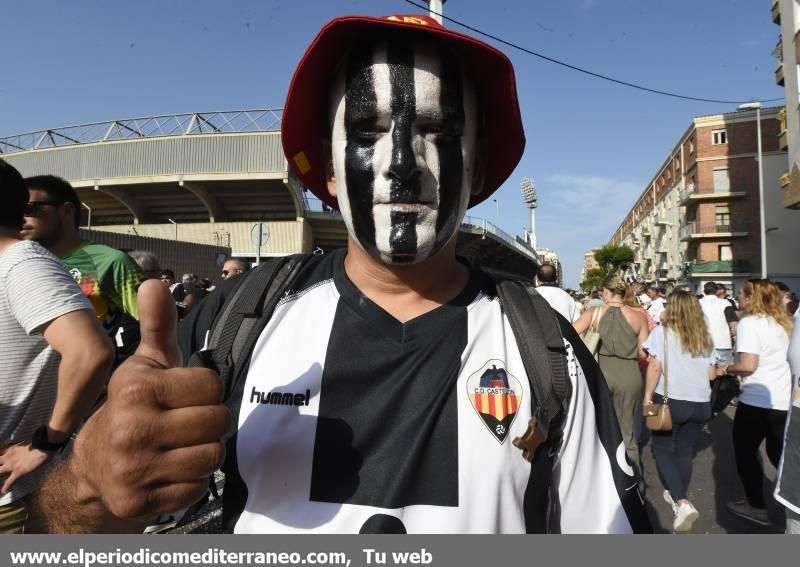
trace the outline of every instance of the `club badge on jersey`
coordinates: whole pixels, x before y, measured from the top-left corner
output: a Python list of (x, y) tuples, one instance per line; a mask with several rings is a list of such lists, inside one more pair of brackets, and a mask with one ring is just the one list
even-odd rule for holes
[(505, 442), (523, 399), (523, 391), (521, 383), (504, 369), (500, 360), (491, 360), (480, 370), (470, 376), (467, 380), (467, 387), (469, 398), (478, 415), (491, 433), (501, 445)]

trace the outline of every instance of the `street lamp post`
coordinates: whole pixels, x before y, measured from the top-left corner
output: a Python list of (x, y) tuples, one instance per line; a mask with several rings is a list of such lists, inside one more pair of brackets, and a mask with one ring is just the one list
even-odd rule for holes
[(442, 19), (440, 15), (443, 14), (443, 5), (448, 0), (425, 0), (429, 7), (429, 15), (434, 19), (440, 24), (442, 24)]
[(758, 101), (739, 105), (738, 110), (745, 110), (756, 109), (757, 137), (758, 168), (759, 178), (759, 201), (760, 223), (760, 235), (761, 279), (767, 279), (767, 264), (766, 229), (764, 197), (763, 168), (763, 159), (761, 135), (760, 115), (761, 103)]
[(523, 200), (526, 204), (530, 211), (529, 222), (528, 240), (531, 247), (536, 251), (537, 244), (535, 214), (535, 210), (538, 206), (538, 198), (534, 181), (529, 178), (524, 178), (521, 183), (521, 192)]

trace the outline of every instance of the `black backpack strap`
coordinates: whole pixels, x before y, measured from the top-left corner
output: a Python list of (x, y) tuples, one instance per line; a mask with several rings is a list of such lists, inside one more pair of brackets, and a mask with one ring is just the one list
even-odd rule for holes
[(225, 398), (229, 396), (236, 381), (245, 367), (253, 344), (270, 319), (275, 308), (302, 267), (307, 255), (295, 255), (286, 257), (271, 259), (244, 274), (245, 279), (226, 302), (212, 325), (206, 350), (199, 354), (200, 364), (211, 368), (218, 372), (225, 385)]
[(571, 386), (568, 374), (564, 341), (556, 314), (547, 302), (535, 289), (531, 283), (497, 272), (486, 270), (487, 274), (494, 280), (498, 297), (508, 318), (519, 348), (521, 356), (532, 389), (532, 414), (542, 439), (547, 440), (551, 446), (560, 442), (561, 428), (571, 394)]

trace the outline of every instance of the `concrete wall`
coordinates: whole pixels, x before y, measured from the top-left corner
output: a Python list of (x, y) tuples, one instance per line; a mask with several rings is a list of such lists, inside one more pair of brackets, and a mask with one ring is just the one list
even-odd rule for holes
[(238, 174), (261, 172), (282, 174), (287, 172), (278, 132), (260, 132), (194, 136), (176, 136), (107, 142), (52, 148), (9, 154), (3, 157), (25, 176), (44, 174), (56, 175), (74, 182), (100, 179), (149, 177), (162, 175), (223, 173)]
[[(779, 186), (778, 179), (787, 166), (787, 155), (778, 156), (773, 155), (764, 157), (764, 181), (767, 254), (767, 262), (768, 274), (770, 278), (783, 280), (789, 277), (800, 277), (800, 211), (783, 208), (781, 198), (781, 190)], [(757, 222), (753, 228), (756, 232), (759, 228)]]
[[(222, 245), (230, 248), (233, 257), (256, 257), (256, 248), (249, 238), (255, 222), (217, 222), (215, 223), (196, 223), (119, 225), (95, 227), (97, 231), (111, 232), (144, 236), (172, 240), (176, 240), (176, 225), (177, 227), (177, 240), (209, 245)], [(269, 239), (262, 245), (261, 256), (281, 256), (290, 254), (311, 252), (313, 239), (309, 223), (302, 218), (295, 221), (277, 221), (265, 222), (269, 231)]]
[(231, 256), (231, 249), (226, 247), (206, 245), (184, 242), (176, 242), (170, 239), (149, 238), (132, 234), (123, 234), (97, 230), (80, 229), (81, 238), (128, 252), (134, 250), (144, 250), (152, 253), (158, 258), (161, 269), (172, 269), (179, 279), (183, 273), (194, 273), (201, 278), (208, 277), (215, 285), (221, 282), (221, 268), (225, 260)]

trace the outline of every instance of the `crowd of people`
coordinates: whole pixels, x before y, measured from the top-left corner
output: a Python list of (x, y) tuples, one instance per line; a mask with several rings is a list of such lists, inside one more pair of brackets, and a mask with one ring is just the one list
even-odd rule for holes
[[(652, 403), (661, 404), (668, 400), (673, 424), (671, 432), (653, 431), (651, 444), (658, 472), (666, 489), (663, 496), (674, 512), (674, 530), (687, 532), (700, 514), (687, 497), (692, 470), (694, 442), (711, 416), (712, 382), (722, 376), (736, 376), (741, 389), (735, 411), (732, 440), (736, 467), (746, 498), (728, 503), (729, 512), (764, 527), (770, 525), (763, 488), (764, 476), (758, 453), (763, 442), (771, 464), (779, 468), (792, 398), (793, 380), (800, 368), (790, 368), (790, 336), (800, 334), (793, 322), (799, 315), (796, 296), (784, 283), (761, 279), (748, 280), (740, 287), (736, 301), (728, 297), (728, 288), (722, 283), (705, 282), (701, 296), (696, 296), (685, 286), (678, 286), (667, 296), (663, 286), (624, 282), (619, 276), (604, 280), (599, 296), (602, 302), (593, 307), (587, 298), (585, 307), (564, 291), (543, 290), (542, 295), (584, 335), (592, 326), (600, 335), (597, 358), (609, 387), (632, 467), (641, 469), (640, 447), (643, 428), (642, 407)], [(798, 533), (797, 510), (787, 506), (787, 531)], [(549, 277), (554, 268), (544, 265), (540, 270), (539, 286), (557, 280)], [(797, 337), (792, 348), (798, 349)]]
[[(48, 174), (23, 179), (14, 168), (0, 159), (0, 188), (4, 213), (0, 249), (0, 286), (3, 295), (0, 310), (0, 336), (5, 364), (0, 380), (5, 393), (1, 401), (0, 432), (0, 532), (20, 532), (27, 514), (24, 503), (54, 455), (65, 446), (84, 418), (103, 400), (108, 374), (134, 353), (140, 342), (137, 290), (145, 279), (159, 279), (168, 287), (181, 319), (214, 288), (208, 279), (199, 280), (195, 274), (184, 274), (181, 283), (176, 283), (173, 271), (161, 268), (157, 256), (146, 250), (122, 251), (81, 239), (79, 231), (80, 201), (73, 187), (65, 180)], [(249, 269), (248, 262), (230, 258), (222, 269), (221, 279), (228, 279)]]
[[(772, 281), (752, 280), (740, 289), (737, 304), (699, 300), (687, 291), (632, 287), (613, 276), (583, 306), (555, 286), (558, 277), (552, 266), (541, 266), (535, 283), (462, 261), (456, 255), (456, 235), (467, 209), (492, 196), (519, 163), (525, 145), (512, 62), (494, 47), (423, 16), (395, 15), (384, 18), (353, 16), (334, 19), (318, 33), (294, 73), (281, 120), (281, 143), (297, 180), (331, 208), (340, 211), (349, 235), (346, 250), (273, 259), (253, 269), (235, 259), (227, 262), (216, 290), (192, 273), (177, 279), (147, 251), (122, 252), (81, 240), (78, 228), (80, 200), (66, 181), (52, 176), (23, 177), (0, 159), (0, 343), (5, 364), (0, 375), (0, 532), (142, 532), (159, 517), (188, 508), (206, 495), (211, 474), (225, 472), (222, 529), (238, 533), (649, 533), (653, 529), (644, 505), (639, 436), (643, 403), (669, 400), (673, 407), (673, 431), (654, 434), (653, 448), (678, 531), (689, 530), (698, 513), (688, 498), (692, 443), (709, 414), (710, 380), (726, 374), (742, 377), (734, 428), (737, 465), (748, 500), (728, 506), (732, 512), (758, 523), (765, 519), (756, 449), (763, 438), (782, 475), (776, 494), (789, 510), (796, 505), (797, 458), (789, 461), (781, 432), (792, 399), (789, 336), (792, 326), (784, 294)], [(580, 337), (591, 333), (600, 337), (590, 348)], [(799, 529), (790, 515), (786, 530)]]

